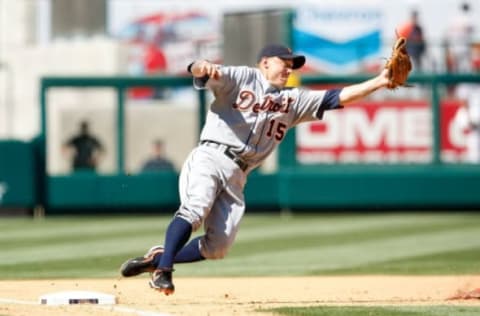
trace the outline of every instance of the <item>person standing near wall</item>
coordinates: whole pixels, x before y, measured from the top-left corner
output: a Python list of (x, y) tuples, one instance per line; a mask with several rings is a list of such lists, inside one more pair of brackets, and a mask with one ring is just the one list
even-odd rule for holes
[(418, 20), (418, 10), (412, 10), (411, 12), (410, 19), (405, 23), (400, 26), (397, 30), (398, 36), (403, 37), (407, 39), (406, 47), (407, 51), (411, 57), (413, 64), (413, 71), (419, 72), (423, 71), (423, 67), (422, 62), (425, 54), (426, 46), (424, 37), (423, 33), (423, 29)]
[(458, 122), (466, 131), (466, 152), (465, 161), (469, 163), (480, 163), (480, 85), (471, 83), (461, 83), (456, 88), (456, 97), (463, 102), (464, 107), (460, 109), (461, 113), (459, 113)]
[(152, 172), (171, 171), (175, 171), (174, 165), (170, 160), (166, 158), (165, 153), (165, 146), (163, 141), (157, 138), (152, 144), (152, 156), (145, 161), (141, 169), (141, 172)]
[(454, 15), (449, 24), (446, 36), (447, 50), (447, 64), (450, 72), (459, 73), (469, 73), (473, 71), (472, 62), (472, 44), (474, 32), (474, 25), (473, 18), (471, 15), (471, 8), (469, 3), (465, 2), (460, 5), (460, 11), (455, 15)]
[(72, 168), (73, 171), (96, 171), (99, 160), (104, 151), (104, 147), (98, 138), (90, 133), (89, 121), (82, 121), (80, 124), (80, 128), (79, 133), (71, 137), (64, 143), (63, 148), (65, 152), (73, 151)]

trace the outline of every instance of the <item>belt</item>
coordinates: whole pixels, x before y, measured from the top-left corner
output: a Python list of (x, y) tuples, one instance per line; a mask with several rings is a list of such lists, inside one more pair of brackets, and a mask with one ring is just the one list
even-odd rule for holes
[(242, 158), (238, 157), (235, 153), (231, 151), (231, 147), (228, 146), (214, 141), (205, 140), (200, 142), (200, 145), (202, 145), (214, 148), (221, 150), (224, 154), (239, 166), (239, 167), (242, 171), (246, 171), (248, 168), (248, 163), (245, 162)]

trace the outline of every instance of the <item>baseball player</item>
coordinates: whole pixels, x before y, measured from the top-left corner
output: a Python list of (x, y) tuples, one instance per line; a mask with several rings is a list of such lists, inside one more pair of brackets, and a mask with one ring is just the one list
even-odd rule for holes
[[(181, 203), (166, 231), (164, 246), (154, 246), (144, 256), (130, 259), (123, 264), (120, 270), (123, 276), (128, 277), (151, 271), (152, 277), (149, 283), (151, 287), (167, 295), (174, 293), (172, 278), (174, 263), (194, 262), (207, 259), (219, 259), (224, 257), (233, 244), (245, 207), (243, 191), (248, 174), (263, 162), (284, 138), (289, 129), (300, 123), (322, 119), (325, 111), (336, 109), (360, 99), (389, 84), (389, 72), (386, 68), (377, 76), (364, 82), (337, 89), (318, 91), (286, 87), (286, 82), (293, 70), (301, 68), (306, 60), (304, 56), (293, 54), (289, 48), (275, 43), (264, 47), (259, 54), (257, 67), (217, 65), (205, 60), (198, 60), (188, 65), (188, 71), (194, 76), (194, 87), (198, 89), (209, 88), (213, 93), (215, 98), (209, 109), (198, 146), (191, 151), (182, 168), (179, 181), (179, 188)], [(188, 242), (193, 231), (197, 230), (203, 223), (205, 234)]]

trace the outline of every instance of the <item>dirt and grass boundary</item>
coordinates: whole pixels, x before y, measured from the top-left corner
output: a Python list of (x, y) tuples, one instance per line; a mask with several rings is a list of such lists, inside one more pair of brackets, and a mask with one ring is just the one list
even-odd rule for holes
[[(393, 305), (430, 306), (447, 305), (475, 306), (480, 308), (480, 299), (460, 300), (448, 300), (453, 296), (480, 286), (480, 275), (461, 276), (342, 276), (320, 277), (298, 277), (180, 278), (176, 279), (176, 294), (167, 297), (150, 289), (147, 284), (148, 278), (144, 277), (129, 279), (89, 279), (0, 281), (0, 315), (74, 316), (87, 315), (104, 315), (108, 316), (139, 315), (161, 316), (168, 315), (272, 315), (272, 312), (259, 312), (263, 310), (287, 306), (306, 306), (325, 305), (344, 306), (361, 305), (376, 306)], [(49, 293), (74, 290), (96, 291), (115, 295), (118, 303), (112, 306), (86, 305), (48, 306), (39, 304), (38, 300), (40, 296)]]

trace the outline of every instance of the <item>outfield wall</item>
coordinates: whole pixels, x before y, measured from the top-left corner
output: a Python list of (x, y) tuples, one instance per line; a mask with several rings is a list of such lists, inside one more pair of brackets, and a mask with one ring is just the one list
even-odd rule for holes
[(0, 207), (6, 207), (16, 209), (32, 209), (38, 202), (36, 176), (38, 173), (36, 169), (36, 158), (32, 144), (26, 142), (16, 141), (0, 141)]
[[(345, 209), (370, 209), (393, 208), (411, 209), (422, 208), (480, 208), (480, 196), (478, 186), (480, 179), (480, 164), (446, 163), (440, 158), (440, 120), (438, 83), (451, 84), (459, 81), (476, 82), (480, 80), (479, 76), (412, 76), (411, 81), (432, 85), (432, 158), (430, 162), (394, 164), (379, 163), (373, 164), (364, 163), (302, 164), (297, 161), (296, 131), (290, 130), (278, 151), (278, 169), (274, 172), (256, 171), (249, 176), (245, 194), (249, 210), (312, 209), (318, 210)], [(146, 78), (120, 78), (116, 77), (82, 78), (45, 78), (42, 82), (41, 94), (42, 114), (42, 133), (33, 142), (0, 142), (0, 208), (33, 208), (41, 204), (47, 214), (92, 211), (113, 212), (124, 211), (139, 212), (145, 210), (157, 212), (172, 212), (179, 203), (177, 186), (178, 174), (174, 172), (151, 174), (130, 174), (125, 163), (124, 111), (119, 110), (115, 113), (117, 134), (115, 147), (118, 154), (115, 161), (116, 167), (114, 171), (106, 174), (85, 173), (57, 174), (47, 172), (48, 141), (46, 137), (49, 126), (47, 115), (48, 102), (47, 91), (59, 87), (69, 87), (77, 89), (96, 87), (110, 87), (116, 91), (117, 108), (122, 109), (125, 101), (124, 92), (127, 87), (141, 85), (168, 86), (191, 86), (191, 78), (178, 77)], [(345, 78), (320, 77), (315, 79), (308, 79), (310, 83), (359, 81), (364, 78)], [(198, 94), (198, 116), (200, 125), (205, 120), (206, 98), (204, 92)]]
[[(480, 169), (477, 165), (413, 166), (398, 165), (392, 166), (372, 166), (350, 165), (348, 166), (318, 166), (291, 168), (284, 168), (273, 174), (263, 174), (256, 172), (250, 175), (245, 194), (249, 210), (313, 209), (318, 211), (336, 209), (346, 210), (396, 208), (408, 209), (427, 208), (467, 208), (471, 209), (480, 207), (480, 195), (477, 187), (480, 182)], [(27, 143), (0, 143), (0, 148), (9, 154), (0, 156), (0, 179), (2, 198), (0, 202), (0, 208), (31, 209), (36, 205), (43, 202), (47, 213), (55, 214), (69, 212), (145, 212), (173, 212), (178, 204), (177, 173), (99, 175), (92, 173), (79, 173), (61, 176), (47, 176), (44, 183), (35, 181), (35, 160), (32, 145)]]

